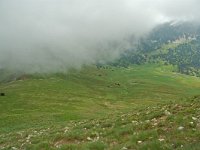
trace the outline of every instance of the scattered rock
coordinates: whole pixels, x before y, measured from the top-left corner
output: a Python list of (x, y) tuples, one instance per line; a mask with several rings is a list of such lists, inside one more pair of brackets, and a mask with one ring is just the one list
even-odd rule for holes
[(194, 122), (190, 122), (190, 125), (194, 125)]
[(64, 133), (68, 132), (69, 130), (69, 128), (67, 127), (64, 128)]
[(87, 137), (88, 142), (89, 141), (92, 141), (93, 139), (89, 137)]
[(156, 121), (153, 125), (153, 126), (157, 126), (158, 124)]
[(29, 141), (32, 136), (33, 135), (28, 135), (28, 137), (26, 139)]
[(137, 141), (138, 144), (141, 144), (143, 142), (141, 141)]
[(197, 119), (196, 117), (192, 117), (192, 118), (195, 122)]
[(124, 147), (120, 150), (127, 150), (129, 148)]
[(98, 141), (100, 137), (98, 135), (94, 140), (94, 141)]
[(183, 130), (184, 128), (185, 127), (182, 126), (178, 127), (178, 130)]
[(159, 138), (161, 139), (157, 139), (161, 142), (165, 140), (166, 139)]
[(157, 120), (158, 119), (154, 118), (150, 121), (155, 122), (157, 122)]
[(138, 125), (138, 121), (134, 121), (133, 119), (132, 123), (136, 125)]
[(171, 113), (167, 110), (165, 110), (164, 114), (167, 116), (171, 115)]
[(181, 145), (181, 148), (183, 148), (183, 145)]

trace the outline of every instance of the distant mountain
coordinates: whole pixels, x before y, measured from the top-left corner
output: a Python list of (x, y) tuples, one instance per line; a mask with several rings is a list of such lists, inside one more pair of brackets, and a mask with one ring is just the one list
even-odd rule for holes
[(139, 44), (133, 49), (126, 50), (117, 61), (111, 64), (113, 65), (126, 67), (131, 64), (157, 63), (170, 64), (177, 66), (178, 72), (182, 73), (196, 76), (200, 76), (200, 26), (192, 23), (186, 22), (178, 23), (170, 22), (158, 26), (152, 30), (152, 31), (147, 37), (140, 39)]

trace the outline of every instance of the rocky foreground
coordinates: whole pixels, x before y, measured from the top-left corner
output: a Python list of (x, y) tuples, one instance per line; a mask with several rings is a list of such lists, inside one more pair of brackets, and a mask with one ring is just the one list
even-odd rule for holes
[(156, 106), (145, 107), (129, 112), (121, 112), (117, 114), (111, 114), (103, 118), (77, 121), (72, 121), (62, 125), (36, 129), (31, 129), (13, 133), (0, 135), (0, 149), (11, 149), (15, 150), (28, 149), (90, 149), (98, 150), (107, 149), (124, 149), (122, 150), (131, 149), (198, 149), (200, 145), (200, 96), (195, 96), (195, 97), (178, 102), (169, 102), (165, 104), (159, 104)]

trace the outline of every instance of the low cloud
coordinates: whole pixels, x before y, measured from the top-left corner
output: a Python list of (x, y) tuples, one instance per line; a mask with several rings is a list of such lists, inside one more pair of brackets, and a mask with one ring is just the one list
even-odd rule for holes
[(200, 17), (199, 12), (200, 2), (197, 0), (141, 0), (85, 0), (0, 0), (0, 67), (5, 68), (28, 72), (37, 72), (62, 71), (72, 67), (80, 68), (84, 64), (90, 64), (99, 61), (104, 61), (111, 60), (118, 57), (120, 53), (124, 50), (133, 46), (133, 42), (130, 42), (130, 37), (134, 37), (133, 39), (143, 36), (159, 23), (172, 20), (188, 20), (197, 21)]

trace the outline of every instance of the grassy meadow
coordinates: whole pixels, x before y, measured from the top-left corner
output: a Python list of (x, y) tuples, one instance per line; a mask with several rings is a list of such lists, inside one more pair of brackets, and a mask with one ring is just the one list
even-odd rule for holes
[(109, 67), (97, 69), (95, 66), (85, 67), (79, 71), (72, 70), (67, 73), (22, 75), (16, 81), (8, 82), (2, 82), (0, 85), (0, 91), (5, 92), (6, 96), (0, 98), (0, 149), (48, 149), (72, 149), (89, 149), (93, 150), (114, 149), (187, 149), (197, 149), (200, 145), (200, 96), (200, 78), (185, 75), (174, 72), (175, 68), (171, 66), (167, 66), (147, 64), (139, 66), (135, 65), (127, 68)]

